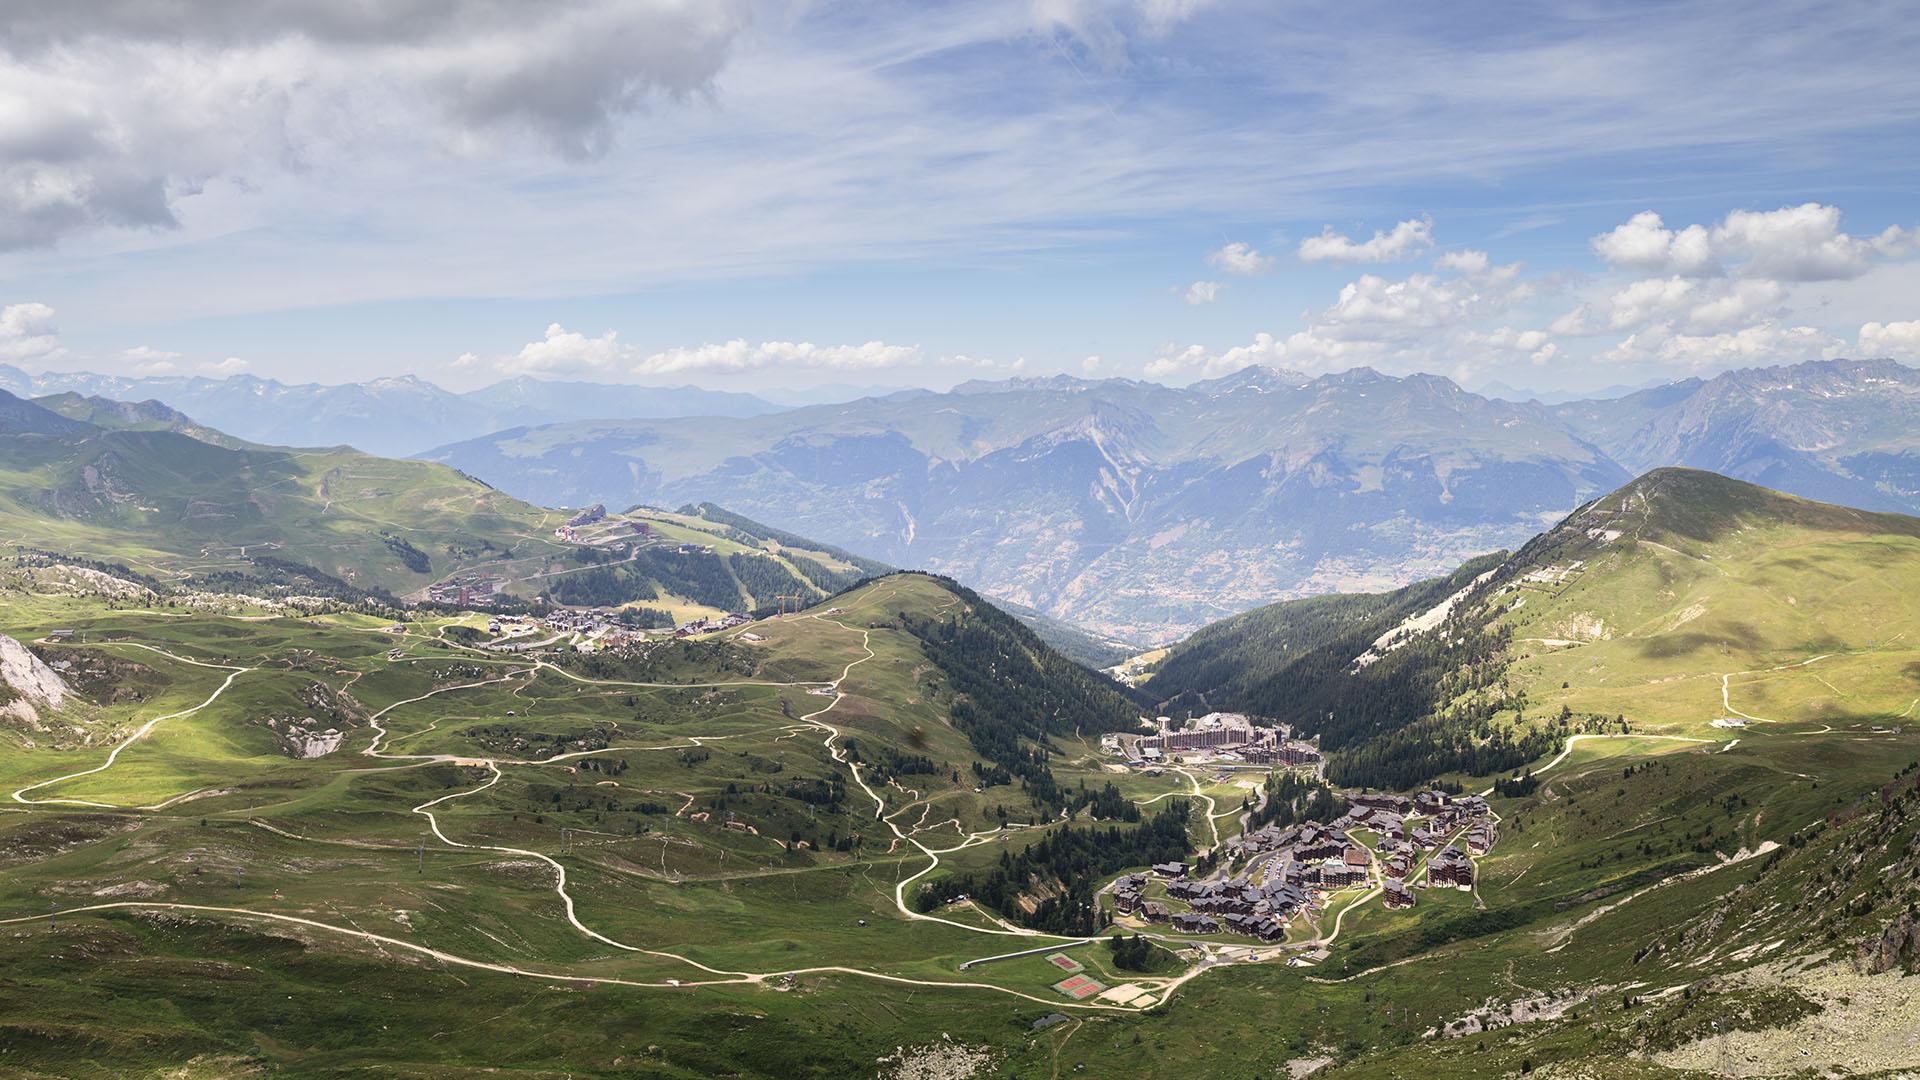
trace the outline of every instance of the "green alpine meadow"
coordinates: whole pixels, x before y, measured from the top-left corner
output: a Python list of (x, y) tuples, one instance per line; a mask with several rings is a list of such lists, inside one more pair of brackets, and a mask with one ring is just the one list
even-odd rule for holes
[(1920, 1080), (1920, 21), (1900, 6), (1801, 0), (1282, 5), (1246, 0), (101, 0), (0, 7), (0, 1080)]

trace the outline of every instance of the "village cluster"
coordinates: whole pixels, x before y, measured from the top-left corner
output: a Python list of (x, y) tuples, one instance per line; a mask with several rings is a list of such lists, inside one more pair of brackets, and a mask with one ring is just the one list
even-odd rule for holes
[[(623, 622), (619, 610), (604, 608), (574, 609), (561, 608), (539, 616), (495, 615), (487, 623), (487, 633), (497, 639), (484, 647), (499, 652), (525, 652), (543, 648), (570, 648), (582, 652), (613, 651), (670, 637), (683, 638), (732, 630), (756, 621), (749, 615), (737, 612), (689, 620), (669, 629), (640, 629)], [(742, 635), (749, 640), (761, 640), (755, 635)]]
[(1285, 724), (1259, 724), (1244, 714), (1216, 712), (1191, 720), (1177, 729), (1170, 717), (1162, 716), (1153, 721), (1153, 734), (1120, 733), (1103, 736), (1102, 747), (1106, 752), (1121, 755), (1130, 767), (1150, 770), (1166, 762), (1302, 766), (1320, 767), (1323, 757), (1311, 743), (1290, 739), (1291, 731)]
[[(1118, 879), (1110, 888), (1116, 913), (1147, 923), (1167, 924), (1181, 933), (1238, 935), (1269, 943), (1283, 942), (1295, 921), (1324, 911), (1327, 895), (1342, 889), (1378, 887), (1387, 908), (1412, 908), (1417, 887), (1471, 890), (1476, 870), (1472, 857), (1487, 854), (1497, 840), (1497, 821), (1485, 799), (1476, 795), (1453, 796), (1436, 789), (1413, 796), (1362, 793), (1349, 796), (1347, 813), (1332, 823), (1304, 822), (1283, 829), (1270, 826), (1225, 841), (1216, 870), (1198, 875), (1185, 863), (1165, 863)], [(1361, 841), (1361, 833), (1378, 838), (1371, 846)]]

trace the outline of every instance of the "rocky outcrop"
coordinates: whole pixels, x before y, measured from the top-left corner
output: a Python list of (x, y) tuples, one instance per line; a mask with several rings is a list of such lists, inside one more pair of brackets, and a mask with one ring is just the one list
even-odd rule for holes
[(1855, 968), (1865, 974), (1879, 974), (1896, 970), (1913, 972), (1920, 967), (1920, 922), (1916, 922), (1913, 911), (1903, 913), (1887, 925), (1879, 937), (1864, 941), (1856, 951)]
[(66, 705), (73, 695), (70, 687), (57, 673), (19, 641), (9, 636), (0, 634), (0, 692), (5, 704), (0, 704), (0, 715), (10, 716), (38, 729), (43, 712), (56, 712)]
[(301, 701), (313, 712), (305, 716), (293, 715), (270, 716), (257, 721), (272, 730), (278, 738), (282, 752), (293, 758), (308, 759), (321, 757), (339, 750), (351, 731), (367, 722), (365, 709), (351, 695), (333, 689), (323, 682), (313, 681), (300, 692)]

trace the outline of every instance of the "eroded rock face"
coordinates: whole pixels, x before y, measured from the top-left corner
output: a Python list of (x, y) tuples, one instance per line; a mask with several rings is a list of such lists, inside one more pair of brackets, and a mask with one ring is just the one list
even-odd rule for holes
[(1920, 965), (1920, 924), (1909, 910), (1888, 924), (1880, 937), (1862, 943), (1856, 953), (1855, 969), (1867, 974), (1879, 974), (1898, 969), (1911, 972)]
[(56, 712), (66, 705), (72, 694), (71, 688), (56, 672), (18, 640), (6, 635), (0, 636), (0, 696), (7, 699), (0, 707), (0, 714), (13, 716), (37, 728), (43, 712)]
[(306, 716), (292, 715), (269, 716), (256, 721), (271, 729), (278, 738), (281, 750), (289, 756), (302, 759), (322, 757), (338, 750), (344, 744), (349, 732), (366, 723), (365, 709), (348, 694), (333, 689), (324, 683), (316, 681), (307, 685), (300, 694), (303, 702), (314, 711)]

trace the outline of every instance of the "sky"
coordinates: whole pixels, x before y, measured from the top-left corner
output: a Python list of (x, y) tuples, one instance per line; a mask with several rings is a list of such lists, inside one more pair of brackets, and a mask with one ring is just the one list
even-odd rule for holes
[(0, 20), (0, 361), (24, 368), (346, 382), (409, 372), (459, 390), (517, 375), (758, 390), (951, 385), (964, 379), (1069, 374), (1190, 382), (1256, 362), (1316, 374), (1362, 365), (1542, 391), (1592, 390), (1828, 356), (1920, 357), (1920, 20), (1896, 3), (1273, 4), (1270, 0), (880, 0), (100, 0), (84, 5), (31, 5)]

